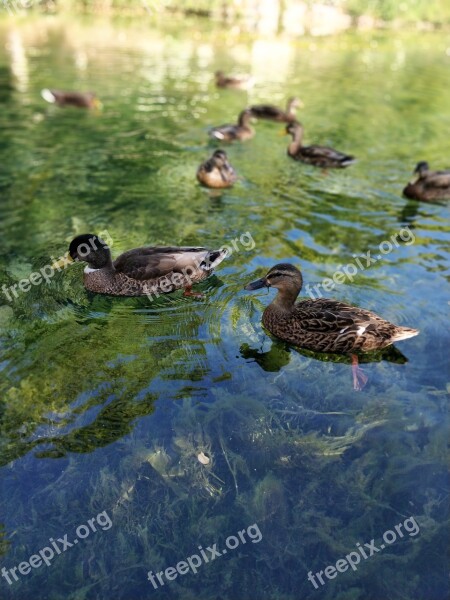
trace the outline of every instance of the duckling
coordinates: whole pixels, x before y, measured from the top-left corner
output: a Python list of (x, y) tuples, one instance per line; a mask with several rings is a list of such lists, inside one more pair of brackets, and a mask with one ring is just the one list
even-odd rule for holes
[(290, 123), (296, 120), (296, 109), (303, 105), (299, 98), (293, 97), (288, 100), (285, 112), (283, 109), (282, 109), (272, 105), (254, 105), (249, 108), (253, 116), (259, 119), (265, 119), (280, 122)]
[(211, 250), (199, 247), (141, 247), (127, 251), (113, 261), (109, 247), (104, 241), (94, 234), (82, 234), (73, 239), (69, 247), (68, 256), (53, 264), (53, 268), (61, 267), (72, 261), (83, 261), (87, 263), (84, 273), (84, 285), (87, 290), (98, 293), (119, 296), (137, 296), (146, 295), (150, 298), (184, 288), (184, 296), (200, 296), (202, 295), (191, 291), (192, 285), (206, 279), (227, 255), (227, 249)]
[(239, 115), (237, 124), (227, 124), (212, 128), (209, 133), (211, 138), (229, 142), (238, 140), (243, 141), (250, 139), (254, 136), (255, 132), (253, 128), (250, 125), (250, 121), (253, 115), (249, 109), (244, 109)]
[(220, 70), (215, 72), (215, 82), (217, 87), (221, 88), (244, 89), (248, 89), (254, 85), (254, 79), (250, 76), (247, 75), (243, 76), (237, 76), (233, 77), (229, 76), (225, 76), (223, 71)]
[(325, 298), (306, 300), (295, 303), (303, 284), (302, 273), (290, 263), (281, 263), (271, 268), (266, 276), (247, 285), (245, 290), (255, 290), (265, 287), (276, 287), (279, 293), (264, 311), (262, 321), (265, 328), (275, 336), (294, 345), (317, 352), (352, 354), (353, 385), (355, 390), (361, 390), (367, 381), (366, 375), (359, 369), (357, 352), (366, 352), (387, 347), (395, 342), (415, 336), (420, 332), (416, 329), (394, 325), (370, 311), (349, 305), (339, 301)]
[(235, 171), (229, 162), (225, 151), (219, 149), (215, 151), (210, 158), (199, 166), (196, 176), (199, 182), (207, 187), (214, 188), (225, 188), (230, 187), (237, 181), (237, 176)]
[(43, 99), (50, 103), (54, 103), (60, 106), (74, 106), (80, 108), (102, 108), (102, 103), (98, 100), (93, 92), (79, 92), (44, 89), (40, 92)]
[(301, 123), (295, 121), (290, 123), (286, 127), (286, 133), (292, 135), (292, 140), (288, 147), (287, 153), (293, 159), (325, 169), (330, 168), (344, 168), (354, 163), (356, 159), (352, 156), (344, 154), (332, 148), (318, 145), (302, 146), (303, 131), (303, 127)]
[(434, 171), (430, 171), (428, 163), (424, 161), (420, 161), (413, 172), (419, 176), (415, 180), (411, 182), (404, 188), (403, 193), (407, 198), (430, 202), (438, 200), (450, 199), (450, 170)]

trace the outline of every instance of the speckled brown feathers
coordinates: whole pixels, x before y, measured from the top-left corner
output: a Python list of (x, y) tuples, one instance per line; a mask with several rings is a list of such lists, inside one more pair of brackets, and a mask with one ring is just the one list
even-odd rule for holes
[(80, 108), (97, 108), (101, 107), (101, 104), (93, 92), (64, 91), (53, 89), (44, 89), (40, 92), (42, 96), (47, 102), (56, 104), (59, 106), (72, 106)]
[(201, 184), (211, 188), (227, 188), (232, 186), (237, 180), (237, 176), (235, 171), (229, 162), (226, 153), (222, 150), (216, 150), (210, 158), (199, 166), (196, 176), (198, 180)]
[(354, 163), (356, 159), (352, 156), (348, 155), (329, 147), (316, 145), (302, 146), (303, 132), (303, 127), (301, 123), (295, 121), (287, 125), (286, 129), (286, 133), (292, 135), (292, 140), (288, 147), (287, 153), (293, 159), (318, 167), (325, 169), (330, 168), (344, 168)]
[(407, 198), (430, 202), (441, 200), (450, 199), (450, 170), (434, 171), (430, 171), (428, 163), (424, 161), (418, 163), (414, 172), (418, 176), (416, 180), (410, 183), (404, 188), (403, 193)]
[(280, 108), (272, 105), (253, 105), (249, 107), (249, 109), (255, 118), (269, 120), (279, 122), (284, 122), (289, 123), (295, 121), (296, 117), (296, 108), (302, 105), (298, 98), (294, 97), (287, 101), (286, 111)]
[(190, 290), (191, 286), (207, 278), (226, 256), (226, 250), (211, 251), (204, 248), (184, 247), (143, 247), (130, 250), (122, 254), (113, 262), (111, 258), (109, 247), (99, 238), (92, 234), (84, 234), (74, 239), (69, 246), (69, 254), (72, 259), (84, 261), (88, 264), (84, 272), (84, 284), (86, 289), (99, 293), (123, 296), (135, 296), (166, 293), (181, 289)]
[(337, 353), (364, 352), (383, 348), (395, 342), (418, 334), (418, 330), (394, 325), (370, 311), (349, 305), (335, 300), (327, 299), (305, 300), (295, 303), (302, 286), (302, 279), (300, 271), (290, 264), (280, 264), (273, 267), (265, 277), (248, 285), (246, 289), (258, 289), (265, 286), (278, 288), (278, 294), (272, 303), (265, 309), (262, 320), (265, 327), (274, 335), (294, 345), (315, 351)]
[(217, 140), (230, 142), (235, 141), (244, 141), (253, 137), (255, 133), (254, 129), (251, 127), (250, 122), (252, 115), (250, 110), (247, 109), (242, 111), (239, 115), (237, 124), (227, 124), (212, 128), (209, 133), (210, 137)]

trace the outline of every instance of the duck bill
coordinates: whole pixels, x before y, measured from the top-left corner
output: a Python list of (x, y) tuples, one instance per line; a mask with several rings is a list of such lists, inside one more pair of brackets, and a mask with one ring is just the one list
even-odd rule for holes
[(263, 278), (257, 280), (246, 285), (244, 289), (248, 291), (251, 291), (260, 289), (264, 287), (268, 287), (267, 284), (266, 280), (263, 276)]
[(51, 266), (51, 268), (56, 269), (64, 268), (66, 267), (74, 261), (71, 256), (68, 254), (55, 261)]

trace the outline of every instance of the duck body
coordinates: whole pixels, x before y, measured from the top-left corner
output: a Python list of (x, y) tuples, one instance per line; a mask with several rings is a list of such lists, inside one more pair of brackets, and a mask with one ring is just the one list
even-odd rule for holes
[(245, 289), (254, 290), (266, 287), (277, 287), (278, 293), (274, 300), (264, 311), (262, 321), (265, 328), (276, 337), (293, 345), (317, 352), (351, 354), (355, 390), (361, 390), (368, 378), (359, 370), (357, 353), (382, 349), (398, 341), (413, 337), (420, 332), (416, 329), (395, 325), (370, 311), (335, 300), (322, 298), (305, 300), (295, 303), (303, 283), (301, 272), (291, 264), (283, 263), (273, 266), (265, 277), (247, 285)]
[(238, 120), (238, 124), (227, 124), (212, 128), (209, 133), (210, 137), (217, 140), (229, 142), (238, 141), (245, 141), (252, 138), (255, 133), (254, 129), (250, 126), (250, 121), (253, 115), (250, 110), (246, 109), (239, 114)]
[(226, 76), (223, 71), (215, 71), (215, 80), (216, 86), (220, 88), (237, 89), (248, 89), (254, 85), (254, 81), (253, 78), (247, 75), (243, 76)]
[(237, 180), (237, 174), (229, 162), (226, 153), (222, 150), (216, 150), (210, 158), (199, 166), (196, 175), (199, 182), (203, 185), (210, 188), (227, 188), (232, 186)]
[(295, 121), (287, 125), (286, 132), (292, 135), (293, 139), (289, 145), (287, 152), (289, 156), (295, 160), (318, 167), (325, 169), (330, 168), (344, 168), (353, 164), (356, 160), (353, 156), (343, 153), (330, 147), (316, 145), (302, 146), (303, 127), (299, 122)]
[(409, 184), (404, 188), (403, 193), (408, 198), (427, 202), (431, 202), (441, 200), (450, 199), (450, 170), (434, 171), (430, 171), (428, 163), (424, 161), (417, 163), (414, 173), (418, 175), (417, 179)]
[(300, 106), (300, 100), (297, 98), (290, 98), (287, 103), (286, 111), (280, 108), (272, 105), (255, 105), (248, 107), (254, 117), (261, 119), (269, 120), (277, 122), (284, 122), (289, 123), (296, 120), (296, 108)]
[(84, 234), (74, 239), (69, 246), (69, 255), (72, 260), (88, 262), (84, 274), (84, 287), (93, 292), (118, 296), (149, 296), (172, 292), (179, 289), (185, 289), (185, 295), (196, 295), (191, 290), (192, 285), (206, 279), (227, 255), (227, 250), (211, 251), (205, 248), (183, 247), (143, 247), (130, 250), (122, 254), (112, 262), (109, 246), (94, 234)]
[(59, 106), (72, 106), (80, 108), (99, 108), (101, 104), (93, 92), (86, 92), (64, 91), (52, 89), (44, 89), (40, 92), (42, 96), (47, 102), (56, 104)]

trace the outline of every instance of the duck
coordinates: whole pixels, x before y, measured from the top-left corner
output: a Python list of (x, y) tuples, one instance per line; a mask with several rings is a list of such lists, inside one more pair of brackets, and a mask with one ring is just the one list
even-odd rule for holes
[(211, 157), (200, 165), (196, 174), (198, 181), (205, 186), (211, 188), (227, 188), (232, 186), (237, 180), (237, 174), (229, 162), (226, 152), (218, 148)]
[(193, 284), (200, 282), (207, 278), (228, 254), (228, 249), (210, 250), (200, 247), (142, 247), (129, 250), (112, 260), (110, 248), (106, 242), (94, 234), (83, 234), (76, 237), (71, 241), (67, 255), (52, 265), (53, 269), (65, 266), (72, 261), (85, 261), (87, 265), (84, 270), (84, 286), (88, 291), (115, 296), (140, 296), (147, 295), (151, 300), (160, 295), (182, 289), (184, 290), (184, 296), (202, 297), (203, 295), (192, 291)]
[(220, 88), (243, 89), (248, 89), (254, 85), (254, 80), (251, 76), (247, 75), (239, 76), (226, 76), (223, 71), (219, 70), (215, 72), (215, 80), (216, 86)]
[(101, 103), (93, 92), (64, 91), (53, 89), (41, 89), (41, 95), (47, 102), (61, 106), (72, 106), (80, 108), (99, 108), (103, 107)]
[(428, 202), (439, 200), (450, 199), (450, 170), (432, 171), (429, 170), (429, 164), (425, 161), (420, 161), (413, 172), (419, 176), (404, 188), (403, 193), (407, 198)]
[(212, 128), (209, 133), (210, 137), (217, 140), (230, 142), (235, 141), (245, 141), (252, 138), (255, 133), (254, 129), (250, 126), (250, 121), (253, 116), (250, 110), (246, 109), (239, 114), (237, 124), (227, 124)]
[(263, 325), (271, 334), (284, 341), (296, 346), (318, 352), (344, 354), (348, 354), (352, 357), (353, 386), (355, 390), (361, 390), (367, 382), (367, 377), (358, 366), (358, 352), (367, 352), (384, 348), (395, 342), (417, 336), (420, 330), (396, 325), (382, 318), (373, 312), (332, 299), (321, 298), (304, 300), (295, 303), (303, 285), (303, 279), (300, 269), (289, 263), (280, 263), (272, 267), (264, 277), (246, 285), (245, 289), (250, 291), (273, 287), (278, 290), (276, 297), (265, 309), (262, 318)]
[(253, 105), (249, 107), (249, 109), (254, 117), (261, 119), (272, 120), (272, 121), (289, 123), (296, 120), (296, 109), (304, 105), (298, 97), (291, 97), (287, 102), (286, 111), (280, 108), (272, 105)]
[(288, 147), (287, 153), (291, 158), (323, 169), (332, 168), (344, 168), (354, 163), (356, 159), (352, 156), (348, 155), (329, 147), (316, 145), (306, 146), (301, 145), (304, 131), (303, 125), (297, 121), (293, 121), (286, 126), (286, 134), (292, 135), (292, 140)]

